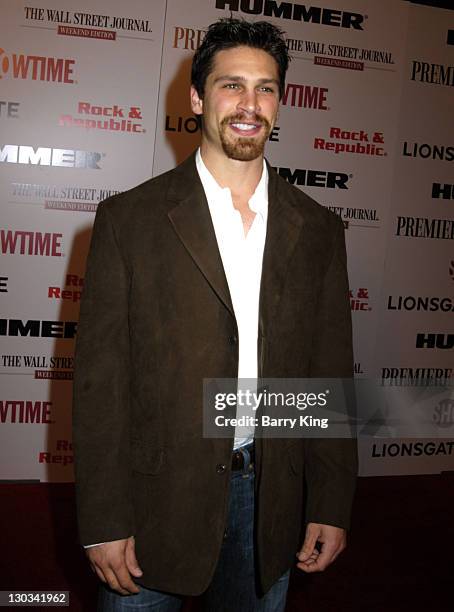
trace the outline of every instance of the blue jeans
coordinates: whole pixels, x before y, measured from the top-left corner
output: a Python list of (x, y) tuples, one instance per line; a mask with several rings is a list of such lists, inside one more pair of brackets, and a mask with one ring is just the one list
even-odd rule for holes
[[(247, 447), (242, 450), (245, 465), (243, 470), (232, 472), (229, 501), (228, 519), (219, 560), (209, 587), (202, 597), (204, 610), (208, 612), (284, 612), (289, 579), (289, 570), (284, 574), (263, 597), (258, 598), (256, 588), (256, 574), (254, 562), (254, 474)], [(136, 595), (122, 596), (101, 586), (97, 612), (173, 612), (181, 610), (183, 597), (144, 588)]]

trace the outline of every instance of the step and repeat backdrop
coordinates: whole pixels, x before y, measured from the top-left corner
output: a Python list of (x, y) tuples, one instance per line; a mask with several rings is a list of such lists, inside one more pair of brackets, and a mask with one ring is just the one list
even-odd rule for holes
[[(454, 393), (448, 392), (454, 369), (454, 177), (452, 172), (454, 156), (454, 12), (414, 5), (402, 0), (336, 0), (306, 4), (265, 0), (98, 0), (94, 2), (38, 0), (30, 4), (17, 0), (2, 7), (0, 50), (0, 480), (72, 481), (71, 403), (74, 347), (87, 251), (98, 201), (172, 168), (198, 147), (200, 132), (189, 105), (190, 64), (210, 22), (228, 16), (270, 21), (283, 28), (292, 58), (278, 121), (267, 144), (267, 158), (282, 177), (340, 216), (344, 222), (349, 260), (350, 298), (354, 326), (355, 376), (395, 392), (407, 411), (416, 405), (431, 428), (417, 428), (404, 437), (392, 425), (359, 427), (361, 475), (436, 473), (454, 469)], [(389, 397), (384, 393), (380, 412), (385, 415)]]

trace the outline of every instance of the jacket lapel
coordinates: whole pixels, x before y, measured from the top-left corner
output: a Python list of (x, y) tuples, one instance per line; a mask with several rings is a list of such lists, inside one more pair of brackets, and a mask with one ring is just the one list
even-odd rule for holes
[(195, 156), (194, 154), (176, 169), (173, 180), (168, 191), (168, 199), (177, 204), (167, 214), (178, 236), (192, 258), (216, 294), (234, 317), (234, 312), (226, 278), (205, 193), (196, 168)]
[[(176, 169), (168, 193), (168, 199), (176, 204), (167, 214), (179, 238), (208, 282), (219, 298), (234, 317), (231, 298), (204, 190), (196, 168), (195, 153)], [(268, 212), (267, 233), (263, 258), (259, 312), (259, 338), (265, 336), (281, 300), (288, 263), (299, 238), (303, 223), (301, 213), (293, 206), (291, 191), (268, 164), (269, 177), (268, 192)]]

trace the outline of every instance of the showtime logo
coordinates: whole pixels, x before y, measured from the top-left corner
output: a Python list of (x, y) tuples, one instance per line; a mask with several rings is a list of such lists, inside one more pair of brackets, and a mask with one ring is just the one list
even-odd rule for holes
[(390, 295), (388, 298), (388, 310), (401, 311), (406, 310), (404, 311), (443, 312), (454, 312), (454, 301), (449, 297), (405, 296), (394, 296)]
[(75, 60), (73, 59), (48, 57), (33, 55), (18, 54), (14, 53), (7, 55), (4, 50), (0, 48), (0, 78), (8, 75), (16, 79), (27, 79), (37, 81), (52, 82), (68, 84), (74, 84), (73, 72)]
[(0, 249), (2, 254), (12, 254), (29, 255), (47, 257), (62, 257), (61, 242), (63, 234), (57, 233), (9, 230), (0, 229)]
[(13, 400), (0, 400), (0, 423), (34, 423), (49, 424), (53, 423), (51, 416), (52, 402), (45, 401)]
[(314, 86), (290, 83), (286, 85), (286, 86), (282, 101), (283, 106), (289, 105), (288, 106), (321, 110), (329, 110), (326, 96), (329, 90), (325, 88)]
[(100, 169), (99, 162), (102, 156), (102, 153), (81, 150), (65, 149), (45, 147), (39, 147), (35, 150), (33, 146), (6, 144), (0, 150), (0, 162), (30, 165), (47, 166), (71, 168)]

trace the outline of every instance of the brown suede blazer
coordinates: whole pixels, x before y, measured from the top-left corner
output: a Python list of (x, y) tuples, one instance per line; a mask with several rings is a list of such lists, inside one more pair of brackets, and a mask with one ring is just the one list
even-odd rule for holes
[[(87, 267), (76, 350), (73, 415), (78, 513), (81, 540), (84, 545), (135, 536), (137, 558), (144, 573), (139, 582), (148, 587), (181, 594), (200, 594), (210, 583), (222, 544), (228, 502), (232, 440), (202, 438), (202, 378), (237, 376), (238, 354), (236, 321), (205, 195), (192, 156), (175, 169), (100, 203), (96, 216)], [(339, 218), (287, 183), (269, 166), (269, 210), (261, 286), (258, 343), (260, 377), (352, 377), (352, 339), (343, 225)], [(356, 444), (351, 440), (256, 439), (256, 532), (260, 581), (264, 593), (294, 562), (304, 534), (304, 523), (312, 521), (348, 528), (357, 470)], [(223, 473), (216, 469), (220, 463), (228, 467)]]

